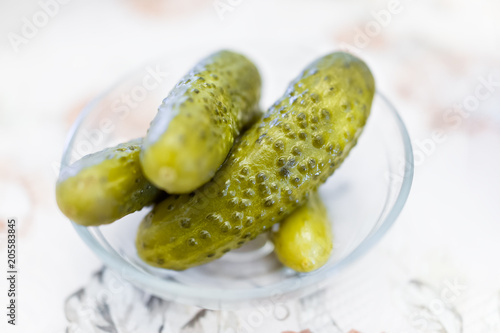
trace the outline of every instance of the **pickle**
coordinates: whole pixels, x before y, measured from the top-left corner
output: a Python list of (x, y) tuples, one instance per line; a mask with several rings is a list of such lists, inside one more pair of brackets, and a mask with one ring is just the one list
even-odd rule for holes
[(275, 253), (282, 264), (298, 272), (311, 272), (321, 267), (328, 261), (333, 247), (333, 238), (330, 221), (328, 220), (327, 211), (318, 193), (314, 191), (304, 205), (300, 207), (279, 223), (279, 229), (272, 233), (272, 239), (275, 246)]
[(242, 245), (279, 222), (307, 200), (310, 192), (316, 190), (339, 166), (356, 143), (369, 115), (375, 88), (373, 77), (365, 63), (350, 54), (338, 52), (323, 57), (312, 63), (290, 85), (284, 96), (271, 106), (268, 112), (237, 140), (228, 158), (210, 182), (190, 194), (170, 196), (155, 206), (140, 224), (136, 239), (136, 248), (140, 257), (148, 264), (159, 267), (180, 270), (209, 262)]
[(142, 173), (139, 160), (139, 155), (142, 139), (136, 139), (86, 156), (62, 170), (56, 186), (56, 197), (59, 208), (64, 214), (74, 222), (86, 226), (93, 226), (108, 224), (144, 207), (150, 205), (161, 196), (162, 192), (156, 188), (146, 179)]
[(202, 60), (180, 81), (163, 102), (148, 131), (140, 158), (143, 170), (147, 178), (158, 187), (170, 193), (189, 193), (210, 180), (226, 158), (236, 138), (244, 127), (258, 118), (261, 113), (258, 105), (260, 97), (261, 79), (257, 68), (245, 56), (229, 51), (220, 51)]

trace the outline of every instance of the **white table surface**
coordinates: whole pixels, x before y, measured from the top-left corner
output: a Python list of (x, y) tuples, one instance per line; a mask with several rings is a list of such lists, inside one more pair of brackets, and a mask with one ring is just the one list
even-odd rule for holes
[[(378, 32), (362, 40), (358, 32), (375, 23), (373, 13), (394, 5), (389, 1), (266, 1), (262, 0), (180, 1), (128, 0), (92, 1), (72, 0), (60, 7), (48, 23), (16, 48), (10, 41), (13, 33), (21, 35), (24, 17), (29, 21), (42, 9), (37, 1), (10, 1), (0, 2), (0, 135), (1, 143), (0, 184), (0, 230), (3, 236), (0, 251), (0, 267), (4, 272), (6, 217), (15, 216), (20, 220), (18, 326), (7, 328), (14, 332), (94, 332), (79, 320), (78, 308), (89, 299), (98, 302), (96, 295), (109, 281), (110, 271), (104, 270), (101, 281), (92, 275), (102, 267), (101, 262), (79, 238), (68, 221), (57, 209), (54, 193), (57, 166), (68, 130), (83, 105), (131, 68), (165, 53), (171, 47), (193, 47), (200, 43), (232, 48), (269, 43), (296, 43), (318, 50), (318, 55), (348, 44), (372, 66), (380, 90), (385, 92), (401, 112), (414, 142), (417, 162), (413, 189), (407, 204), (397, 223), (372, 251), (331, 283), (325, 292), (282, 305), (271, 312), (253, 307), (238, 311), (210, 311), (158, 301), (156, 318), (146, 306), (149, 296), (125, 283), (110, 316), (93, 316), (112, 332), (110, 317), (118, 332), (157, 332), (162, 324), (165, 332), (211, 332), (243, 332), (249, 314), (263, 319), (249, 324), (252, 332), (297, 332), (308, 329), (312, 332), (347, 332), (353, 328), (362, 332), (460, 332), (481, 333), (500, 332), (500, 85), (473, 111), (452, 119), (445, 118), (449, 109), (473, 95), (481, 79), (496, 74), (496, 82), (500, 82), (500, 2), (493, 0), (472, 1), (460, 0), (401, 0), (399, 9)], [(435, 130), (445, 131), (446, 139), (429, 147), (429, 140)], [(6, 280), (0, 278), (1, 308), (5, 302)], [(232, 8), (219, 16), (213, 5), (227, 4)], [(135, 299), (133, 310), (118, 307)], [(85, 287), (85, 296), (74, 295), (65, 303), (69, 296)], [(8, 327), (3, 313), (0, 327)], [(197, 313), (199, 318), (186, 325)]]

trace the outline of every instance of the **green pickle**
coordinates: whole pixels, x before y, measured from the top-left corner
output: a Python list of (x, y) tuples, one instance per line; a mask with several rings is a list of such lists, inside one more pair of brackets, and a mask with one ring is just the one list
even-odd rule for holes
[(285, 218), (306, 201), (311, 191), (315, 191), (340, 165), (356, 142), (368, 118), (375, 89), (373, 76), (364, 62), (349, 54), (338, 52), (323, 57), (312, 63), (290, 85), (283, 96), (274, 104), (264, 116), (237, 140), (228, 158), (209, 183), (189, 194), (171, 196), (156, 205), (140, 224), (136, 239), (136, 247), (139, 255), (147, 264), (168, 269), (181, 270), (209, 262), (242, 245)]
[(85, 226), (94, 226), (111, 223), (130, 213), (137, 211), (161, 198), (162, 192), (151, 184), (142, 173), (139, 160), (142, 139), (136, 139), (119, 145), (84, 157), (70, 166), (63, 169), (56, 185), (56, 197), (59, 208), (72, 221)]
[(323, 266), (329, 259), (333, 246), (333, 237), (330, 222), (328, 218), (326, 209), (318, 193), (314, 191), (304, 205), (300, 207), (279, 223), (279, 229), (272, 233), (272, 239), (275, 246), (275, 253), (282, 264), (298, 272), (311, 272)]
[(220, 51), (202, 60), (180, 81), (163, 102), (148, 131), (140, 158), (144, 173), (153, 184), (169, 193), (189, 193), (209, 181), (225, 160), (236, 138), (245, 127), (262, 115), (258, 105), (260, 99), (261, 81), (260, 75), (254, 64), (242, 55), (229, 51)]

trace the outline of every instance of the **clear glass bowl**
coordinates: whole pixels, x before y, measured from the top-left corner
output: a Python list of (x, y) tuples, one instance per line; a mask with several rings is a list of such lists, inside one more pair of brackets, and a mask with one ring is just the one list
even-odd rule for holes
[[(357, 146), (336, 173), (319, 189), (331, 219), (334, 236), (333, 255), (325, 266), (313, 273), (301, 274), (281, 266), (272, 251), (273, 247), (265, 234), (241, 248), (211, 263), (180, 272), (153, 268), (143, 263), (136, 254), (134, 243), (136, 230), (142, 218), (150, 208), (134, 213), (110, 225), (98, 227), (83, 227), (74, 223), (75, 229), (88, 246), (101, 258), (104, 263), (128, 281), (162, 298), (211, 309), (231, 308), (267, 298), (279, 296), (281, 300), (291, 297), (302, 296), (321, 288), (327, 283), (328, 279), (367, 252), (377, 243), (395, 221), (403, 207), (410, 191), (413, 175), (413, 157), (411, 143), (406, 129), (396, 110), (382, 94), (377, 93), (372, 106), (372, 113)], [(192, 51), (185, 54), (169, 54), (160, 61), (149, 63), (133, 72), (84, 108), (71, 130), (62, 159), (62, 167), (70, 164), (85, 155), (133, 138), (144, 136), (162, 100), (177, 81), (198, 59)], [(274, 52), (262, 53), (261, 58), (253, 57), (263, 74), (264, 89), (263, 108), (267, 107), (283, 93), (288, 83), (307, 63), (307, 57), (295, 56), (284, 59), (277, 57)]]

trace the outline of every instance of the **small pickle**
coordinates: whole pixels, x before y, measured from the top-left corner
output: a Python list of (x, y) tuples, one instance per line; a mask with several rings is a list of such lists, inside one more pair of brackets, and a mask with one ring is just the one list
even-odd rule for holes
[(143, 175), (140, 167), (139, 154), (141, 147), (142, 139), (136, 139), (86, 156), (69, 166), (64, 168), (61, 173), (56, 185), (56, 197), (59, 208), (64, 214), (74, 222), (86, 226), (94, 226), (111, 223), (130, 213), (137, 211), (161, 198), (163, 192), (154, 187)]
[(262, 115), (258, 105), (260, 99), (261, 79), (258, 71), (254, 64), (242, 55), (228, 51), (220, 51), (202, 60), (180, 81), (163, 102), (147, 133), (140, 157), (143, 170), (147, 178), (158, 187), (170, 193), (189, 193), (209, 181), (225, 160), (236, 138), (245, 127)]
[(237, 140), (227, 159), (211, 181), (190, 194), (170, 196), (155, 206), (140, 224), (136, 239), (136, 248), (141, 259), (152, 266), (180, 270), (207, 263), (242, 245), (279, 222), (307, 200), (308, 195), (328, 179), (341, 164), (355, 145), (369, 116), (375, 89), (374, 77), (364, 62), (347, 53), (337, 52), (323, 57), (309, 65), (290, 85), (283, 96), (274, 103), (266, 114)]
[(275, 248), (275, 252), (279, 260), (286, 266), (298, 272), (311, 272), (323, 266), (329, 259), (333, 246), (333, 238), (330, 221), (328, 220), (327, 211), (318, 193), (314, 191), (309, 197), (305, 204), (297, 209), (280, 223), (277, 231), (273, 232), (272, 237)]

